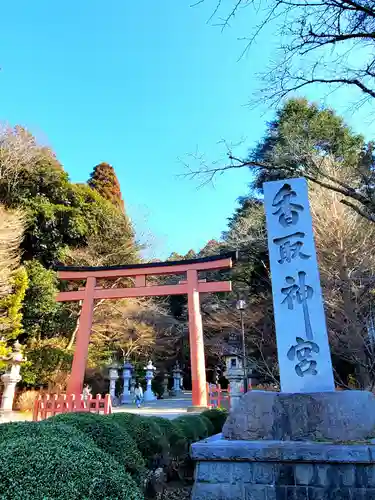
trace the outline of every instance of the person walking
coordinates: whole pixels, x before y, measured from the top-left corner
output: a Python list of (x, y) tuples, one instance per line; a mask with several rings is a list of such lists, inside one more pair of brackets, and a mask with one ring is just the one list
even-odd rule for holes
[(134, 393), (135, 397), (135, 401), (138, 409), (139, 408), (140, 408), (143, 397), (143, 390), (140, 384), (138, 382), (137, 384)]
[(82, 397), (83, 395), (84, 406), (87, 407), (87, 403), (91, 394), (91, 389), (89, 385), (87, 384), (85, 384), (83, 388)]

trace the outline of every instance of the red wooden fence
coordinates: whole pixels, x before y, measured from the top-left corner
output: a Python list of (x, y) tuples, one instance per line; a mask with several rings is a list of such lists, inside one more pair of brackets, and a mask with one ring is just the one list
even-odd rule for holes
[[(222, 407), (230, 409), (230, 385), (227, 390), (223, 390), (220, 384), (216, 385), (207, 383), (207, 392), (208, 406), (211, 408), (218, 408)], [(249, 392), (252, 388), (251, 383), (249, 383), (248, 390)], [(240, 391), (243, 392), (243, 387)]]
[(82, 412), (101, 413), (105, 415), (111, 414), (112, 410), (111, 397), (107, 393), (103, 399), (99, 393), (94, 399), (91, 395), (85, 402), (82, 395), (77, 398), (74, 394), (68, 395), (47, 395), (42, 395), (35, 401), (33, 415), (33, 421), (39, 421), (61, 413), (78, 412)]
[(230, 407), (230, 389), (228, 386), (228, 390), (222, 390), (220, 384), (216, 385), (207, 383), (207, 392), (208, 406), (211, 408), (215, 408), (226, 407), (228, 410)]

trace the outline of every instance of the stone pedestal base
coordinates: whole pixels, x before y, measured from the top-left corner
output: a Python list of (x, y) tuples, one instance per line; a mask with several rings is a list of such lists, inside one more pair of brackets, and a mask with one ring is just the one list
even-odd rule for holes
[(112, 406), (115, 407), (119, 406), (120, 404), (120, 399), (118, 397), (114, 396), (115, 397), (111, 397), (112, 402)]
[(196, 478), (192, 500), (375, 500), (375, 439), (375, 398), (373, 394), (362, 391), (346, 391), (294, 394), (251, 391), (242, 397), (237, 408), (231, 412), (223, 428), (223, 434), (192, 445), (192, 458), (197, 462)]
[(121, 404), (132, 404), (134, 402), (134, 398), (131, 393), (127, 394), (122, 394), (121, 399)]
[(5, 374), (1, 377), (4, 384), (4, 388), (1, 401), (1, 410), (5, 412), (10, 412), (13, 410), (13, 406), (14, 398), (15, 394), (16, 384), (20, 381), (21, 377), (16, 378), (12, 378), (9, 374)]
[(228, 441), (219, 435), (204, 441), (192, 445), (192, 457), (196, 462), (195, 484), (193, 489), (192, 500), (375, 500), (375, 445), (370, 443), (356, 444), (342, 444), (284, 441)]
[(367, 439), (375, 436), (375, 398), (372, 393), (363, 391), (344, 391), (313, 393), (296, 393), (292, 394), (261, 391), (250, 391), (242, 397), (235, 411), (231, 412), (223, 429), (223, 437), (227, 439), (254, 440), (312, 440), (353, 441)]
[(147, 402), (153, 401), (157, 399), (157, 398), (154, 393), (153, 393), (151, 389), (150, 390), (146, 390), (144, 394), (144, 401)]

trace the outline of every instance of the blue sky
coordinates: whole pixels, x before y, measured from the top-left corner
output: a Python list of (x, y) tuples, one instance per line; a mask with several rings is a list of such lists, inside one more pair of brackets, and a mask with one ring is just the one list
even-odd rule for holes
[[(256, 75), (272, 55), (276, 42), (270, 29), (263, 34), (249, 54), (238, 62), (243, 43), (236, 38), (247, 35), (253, 21), (249, 8), (225, 33), (205, 23), (214, 4), (210, 0), (198, 8), (190, 8), (188, 0), (66, 0), (62, 2), (17, 0), (1, 6), (0, 33), (0, 88), (2, 99), (0, 119), (26, 126), (49, 143), (74, 181), (85, 181), (95, 164), (105, 160), (115, 166), (127, 207), (141, 238), (151, 245), (148, 255), (163, 258), (173, 251), (184, 253), (191, 248), (198, 250), (211, 238), (218, 238), (235, 206), (237, 197), (246, 193), (249, 177), (247, 171), (234, 171), (219, 178), (214, 187), (197, 188), (199, 183), (177, 176), (186, 172), (179, 158), (186, 160), (188, 154), (197, 150), (214, 160), (223, 156), (224, 149), (218, 142), (222, 139), (235, 143), (245, 139), (237, 153), (243, 154), (263, 136), (266, 121), (273, 113), (262, 109), (250, 109), (246, 104), (259, 85)], [(345, 112), (350, 95), (344, 92), (331, 98), (330, 104)], [(359, 113), (347, 117), (357, 130), (363, 129), (364, 116)], [(321, 97), (318, 88), (308, 95), (316, 100)], [(366, 125), (367, 132), (373, 129), (372, 122)]]

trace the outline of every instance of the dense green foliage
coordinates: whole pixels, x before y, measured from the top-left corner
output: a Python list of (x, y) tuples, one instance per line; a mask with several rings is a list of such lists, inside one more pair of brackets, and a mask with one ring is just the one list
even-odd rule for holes
[(94, 445), (95, 444), (91, 437), (87, 433), (86, 435), (79, 430), (63, 423), (56, 422), (49, 420), (39, 422), (18, 422), (6, 423), (0, 426), (0, 442), (1, 444), (9, 440), (19, 439), (28, 437), (33, 438), (43, 438), (47, 440), (51, 437), (58, 435), (63, 439), (70, 439), (68, 438), (80, 439), (86, 442), (90, 445)]
[[(219, 426), (218, 412), (213, 410), (201, 415), (188, 415), (172, 421), (156, 417), (143, 417), (126, 413), (117, 413), (107, 416), (84, 413), (62, 414), (41, 422), (23, 422), (0, 425), (0, 451), (2, 459), (0, 465), (0, 496), (6, 500), (16, 498), (28, 500), (48, 500), (95, 499), (140, 500), (146, 498), (154, 498), (153, 470), (162, 467), (171, 481), (180, 478), (191, 481), (193, 472), (193, 463), (189, 457), (189, 446), (200, 437), (207, 437), (215, 431), (211, 419)], [(150, 471), (147, 475), (141, 453), (147, 461)]]
[(173, 421), (165, 418), (159, 417), (149, 417), (161, 430), (169, 444), (170, 448), (170, 453), (172, 457), (183, 456), (183, 454), (187, 452), (187, 445), (186, 440), (181, 428)]
[(28, 278), (27, 273), (24, 267), (20, 267), (15, 273), (11, 281), (12, 289), (11, 293), (8, 294), (0, 299), (0, 329), (2, 336), (8, 340), (15, 339), (20, 336), (23, 331), (22, 314), (21, 310), (28, 285)]
[(164, 434), (158, 425), (154, 421), (147, 417), (141, 417), (135, 416), (132, 418), (127, 418), (124, 413), (115, 413), (110, 418), (120, 426), (132, 437), (146, 462), (148, 467), (152, 467), (164, 460), (169, 451), (169, 444)]
[(214, 433), (213, 430), (213, 426), (209, 420), (203, 417), (195, 415), (191, 415), (189, 416), (183, 416), (179, 417), (174, 420), (174, 424), (179, 427), (185, 438), (189, 444), (190, 444), (201, 439), (203, 439)]
[(104, 451), (111, 455), (133, 475), (142, 476), (145, 465), (141, 455), (138, 450), (137, 446), (131, 435), (113, 421), (104, 416), (91, 413), (70, 413), (66, 414), (61, 414), (54, 417), (48, 421), (53, 425), (56, 423), (63, 423), (77, 429), (93, 439), (96, 445)]
[(40, 339), (45, 339), (57, 336), (64, 336), (74, 328), (76, 323), (78, 306), (70, 304), (70, 311), (67, 305), (56, 302), (56, 295), (58, 291), (58, 281), (56, 273), (53, 270), (47, 269), (37, 260), (34, 259), (25, 263), (25, 267), (27, 272), (29, 282), (22, 311), (23, 317), (22, 323), (29, 338)]
[(220, 433), (226, 420), (228, 416), (228, 411), (224, 409), (218, 408), (213, 409), (207, 410), (201, 413), (201, 417), (205, 417), (206, 418), (212, 423), (213, 427), (213, 431), (216, 433)]
[(10, 500), (17, 498), (28, 500), (42, 499), (47, 500), (101, 499), (136, 500), (142, 500), (142, 495), (135, 482), (119, 463), (109, 455), (84, 440), (66, 436), (61, 437), (57, 434), (53, 434), (48, 437), (25, 437), (7, 440), (0, 444), (0, 483), (1, 499)]
[(259, 169), (253, 185), (260, 190), (263, 182), (288, 177), (293, 172), (295, 177), (312, 174), (316, 167), (312, 161), (316, 155), (322, 156), (329, 156), (342, 164), (342, 168), (354, 169), (363, 154), (365, 146), (364, 138), (360, 135), (355, 135), (345, 123), (342, 117), (338, 116), (333, 110), (320, 107), (314, 103), (310, 103), (305, 99), (290, 99), (276, 114), (276, 119), (269, 123), (265, 136), (255, 149), (250, 153), (250, 159), (255, 161), (274, 165), (275, 169)]
[[(110, 265), (131, 263), (138, 260), (138, 251), (130, 221), (124, 211), (119, 184), (111, 166), (111, 179), (117, 187), (112, 197), (99, 184), (99, 178), (103, 179), (103, 169), (96, 168), (90, 180), (90, 185), (73, 183), (51, 150), (40, 145), (32, 135), (22, 127), (14, 127), (0, 130), (0, 200), (6, 209), (19, 209), (25, 216), (25, 228), (20, 250), (23, 267), (14, 275), (11, 292), (0, 300), (0, 325), (2, 333), (6, 340), (18, 339), (25, 345), (28, 362), (23, 367), (23, 381), (30, 385), (46, 385), (64, 387), (63, 374), (69, 369), (80, 307), (78, 303), (56, 303), (56, 294), (61, 286), (67, 286), (58, 282), (55, 266), (61, 263), (69, 265)], [(119, 204), (112, 198), (115, 194), (122, 204), (119, 211)], [(49, 366), (50, 374), (45, 370)]]
[(39, 259), (45, 266), (50, 266), (64, 260), (66, 251), (70, 248), (72, 249), (86, 247), (90, 238), (101, 235), (103, 231), (111, 229), (122, 229), (118, 232), (119, 244), (133, 237), (129, 223), (124, 215), (116, 212), (115, 207), (88, 186), (71, 184), (64, 180), (62, 197), (56, 199), (53, 192), (50, 197), (44, 196), (29, 197), (21, 203), (28, 211), (30, 215), (30, 222), (23, 245), (27, 257)]

